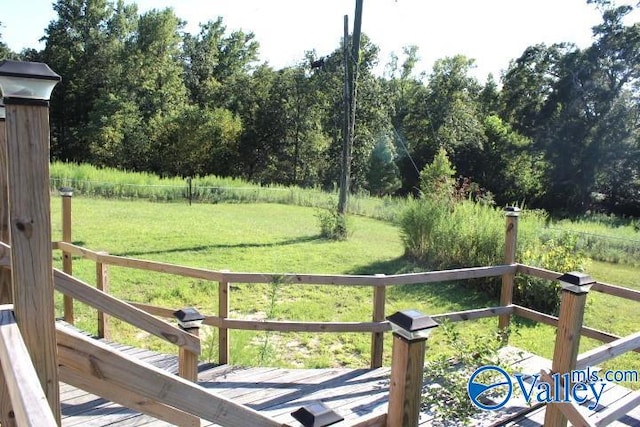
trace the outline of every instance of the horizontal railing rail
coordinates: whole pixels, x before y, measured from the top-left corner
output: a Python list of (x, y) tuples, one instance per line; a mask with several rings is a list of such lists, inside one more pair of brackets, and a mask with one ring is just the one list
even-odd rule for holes
[[(553, 281), (557, 280), (561, 273), (550, 270), (518, 263), (415, 273), (386, 275), (382, 274), (370, 275), (266, 273), (233, 272), (224, 270), (213, 270), (106, 254), (65, 242), (54, 242), (54, 248), (105, 265), (149, 271), (218, 282), (224, 290), (224, 296), (221, 291), (218, 299), (229, 298), (229, 283), (266, 284), (274, 282), (307, 285), (338, 286), (364, 286), (376, 288), (498, 277), (509, 275), (522, 274)], [(276, 320), (253, 320), (229, 318), (229, 304), (217, 315), (204, 314), (204, 325), (219, 328), (221, 332), (220, 347), (221, 363), (228, 363), (228, 350), (229, 340), (226, 331), (233, 330), (328, 333), (375, 333), (373, 340), (380, 339), (380, 335), (391, 330), (390, 324), (379, 315), (377, 320), (361, 322), (333, 322)], [(452, 322), (497, 316), (514, 315), (555, 327), (559, 324), (557, 317), (515, 304), (433, 315), (436, 320), (447, 319)], [(591, 290), (640, 302), (640, 291), (630, 289), (604, 283), (596, 282)], [(179, 307), (169, 308), (134, 302), (128, 303), (152, 315), (170, 319)], [(614, 334), (582, 325), (581, 334), (606, 344), (622, 338)], [(374, 352), (372, 344), (372, 358), (381, 363), (381, 348)], [(376, 302), (374, 296), (374, 305), (384, 314), (384, 300)]]

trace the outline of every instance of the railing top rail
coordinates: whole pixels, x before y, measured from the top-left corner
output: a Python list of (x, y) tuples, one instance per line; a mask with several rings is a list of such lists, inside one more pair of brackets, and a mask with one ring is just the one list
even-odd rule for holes
[(158, 272), (215, 281), (241, 283), (270, 283), (276, 280), (286, 283), (296, 283), (313, 285), (382, 286), (438, 282), (500, 276), (504, 274), (516, 272), (517, 264), (492, 266), (485, 266), (426, 272), (388, 275), (305, 274), (285, 273), (263, 273), (219, 271), (160, 262), (105, 254), (64, 242), (56, 242), (55, 246), (59, 249), (103, 264)]

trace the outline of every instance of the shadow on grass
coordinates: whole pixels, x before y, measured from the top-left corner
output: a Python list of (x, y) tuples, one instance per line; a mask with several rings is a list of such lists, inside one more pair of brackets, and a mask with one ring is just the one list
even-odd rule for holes
[(198, 252), (207, 251), (215, 249), (251, 248), (264, 248), (291, 245), (316, 241), (323, 239), (318, 235), (313, 236), (305, 236), (292, 239), (275, 242), (265, 243), (243, 243), (221, 244), (213, 244), (188, 247), (168, 248), (167, 249), (143, 251), (126, 251), (113, 254), (120, 256), (135, 256), (155, 254), (164, 254), (186, 252)]
[[(489, 278), (472, 281), (443, 282), (402, 285), (393, 285), (388, 288), (387, 295), (388, 300), (413, 300), (427, 303), (435, 307), (442, 307), (442, 311), (476, 309), (495, 306), (499, 304), (497, 297), (491, 295), (477, 286), (480, 280), (488, 281), (495, 279)], [(404, 257), (400, 257), (392, 260), (375, 262), (358, 268), (350, 273), (355, 274), (401, 274), (425, 272), (431, 270)]]

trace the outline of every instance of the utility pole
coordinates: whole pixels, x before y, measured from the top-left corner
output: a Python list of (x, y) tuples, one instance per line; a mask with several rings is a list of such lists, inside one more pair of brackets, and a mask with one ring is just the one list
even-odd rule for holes
[(345, 122), (344, 127), (342, 161), (342, 174), (340, 184), (340, 188), (338, 208), (338, 214), (343, 217), (346, 213), (350, 181), (352, 149), (355, 131), (356, 96), (357, 94), (357, 78), (359, 69), (360, 55), (360, 47), (363, 1), (363, 0), (356, 0), (354, 29), (352, 39), (352, 47), (351, 54), (349, 54), (348, 43), (348, 16), (344, 15), (344, 27), (343, 50), (345, 74), (344, 85), (344, 116)]

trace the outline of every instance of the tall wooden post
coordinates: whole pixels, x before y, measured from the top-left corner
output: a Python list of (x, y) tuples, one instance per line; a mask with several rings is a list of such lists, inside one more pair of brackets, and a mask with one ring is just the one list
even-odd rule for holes
[[(7, 163), (7, 150), (5, 112), (5, 108), (0, 97), (0, 241), (10, 244), (9, 213)], [(0, 424), (4, 427), (12, 427), (16, 426), (16, 421), (10, 399), (9, 393), (0, 366)], [(0, 304), (9, 304), (13, 302), (13, 294), (10, 270), (4, 269), (0, 267)]]
[[(109, 273), (108, 266), (100, 262), (96, 262), (96, 285), (97, 289), (106, 293), (109, 293)], [(98, 327), (97, 328), (99, 338), (103, 338), (110, 339), (109, 316), (102, 311), (98, 311), (97, 316)], [(107, 255), (107, 252), (100, 252), (99, 255)]]
[[(7, 144), (6, 133), (5, 108), (0, 97), (0, 241), (10, 244), (9, 209), (8, 191), (7, 156)], [(0, 268), (0, 304), (9, 304), (13, 303), (13, 294), (10, 270)]]
[(421, 394), (423, 382), (423, 376), (426, 342), (430, 329), (439, 325), (428, 316), (413, 310), (399, 312), (387, 318), (393, 327), (393, 344), (387, 422), (386, 427), (407, 426), (417, 426), (419, 421)]
[[(72, 220), (71, 213), (73, 190), (70, 188), (64, 187), (59, 189), (62, 201), (62, 241), (68, 243), (72, 243)], [(64, 312), (64, 320), (70, 324), (74, 324), (74, 313), (73, 298), (64, 294), (63, 298)], [(72, 257), (70, 253), (66, 251), (63, 251), (63, 270), (66, 274), (73, 275), (72, 261)]]
[[(507, 207), (505, 210), (506, 221), (505, 240), (505, 254), (504, 263), (508, 265), (515, 263), (518, 221), (520, 210), (518, 207)], [(514, 283), (514, 274), (507, 273), (502, 276), (502, 281), (500, 305), (504, 306), (512, 304)], [(509, 327), (511, 314), (504, 314), (499, 317), (499, 329), (505, 330)]]
[[(218, 317), (221, 319), (226, 319), (229, 315), (229, 283), (226, 281), (220, 281), (218, 291), (218, 309)], [(218, 364), (228, 364), (230, 359), (229, 329), (222, 327), (218, 328), (219, 359)]]
[(50, 140), (49, 117), (49, 97), (53, 87), (61, 79), (44, 64), (4, 60), (0, 64), (0, 80), (6, 108), (10, 230), (12, 250), (11, 257), (15, 317), (53, 414), (60, 424), (60, 404), (55, 322), (49, 178)]
[(344, 112), (343, 141), (341, 163), (342, 168), (339, 193), (338, 210), (338, 215), (345, 215), (346, 213), (350, 183), (351, 163), (351, 148), (352, 141), (351, 132), (352, 128), (350, 123), (351, 117), (351, 110), (350, 67), (348, 43), (349, 34), (348, 31), (348, 16), (344, 15), (344, 22), (343, 44), (344, 74), (343, 101)]
[[(590, 288), (595, 282), (589, 275), (578, 272), (571, 272), (563, 275), (558, 279), (562, 287), (560, 310), (552, 366), (552, 372), (561, 374), (568, 373), (575, 369), (577, 359), (582, 326), (587, 295)], [(544, 426), (549, 427), (566, 427), (567, 419), (556, 405), (548, 404), (546, 408)], [(569, 387), (568, 383), (564, 384), (564, 388)]]
[[(387, 286), (374, 286), (373, 291), (373, 311), (372, 320), (375, 322), (381, 322), (385, 320), (386, 287)], [(371, 363), (370, 365), (372, 369), (382, 367), (384, 348), (384, 332), (372, 332), (371, 353)], [(375, 276), (384, 276), (383, 274)]]

